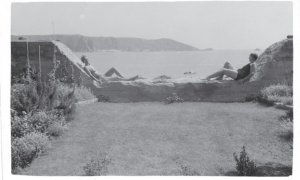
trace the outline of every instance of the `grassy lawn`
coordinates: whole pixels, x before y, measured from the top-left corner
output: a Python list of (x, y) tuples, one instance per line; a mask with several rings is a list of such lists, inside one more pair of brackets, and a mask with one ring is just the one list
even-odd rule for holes
[(269, 107), (264, 107), (254, 103), (182, 103), (166, 105), (159, 103), (96, 103), (77, 107), (74, 121), (70, 123), (68, 131), (58, 139), (53, 141), (52, 147), (47, 153), (34, 160), (30, 167), (24, 170), (23, 174), (40, 175), (84, 175), (83, 167), (92, 159), (106, 155), (111, 160), (107, 167), (107, 175), (181, 175), (188, 169), (203, 175), (223, 175), (227, 172), (235, 169), (235, 164), (232, 153), (241, 151), (241, 147), (245, 145), (250, 158), (260, 165), (280, 163), (287, 166), (292, 166), (292, 150), (282, 137), (284, 130), (280, 125), (278, 116), (283, 115), (284, 111)]

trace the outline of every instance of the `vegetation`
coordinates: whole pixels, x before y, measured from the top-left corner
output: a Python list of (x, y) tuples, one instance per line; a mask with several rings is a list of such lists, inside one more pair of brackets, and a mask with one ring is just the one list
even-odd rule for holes
[(281, 121), (281, 126), (284, 128), (285, 132), (285, 136), (284, 136), (285, 138), (288, 142), (291, 148), (293, 148), (293, 109), (286, 111), (285, 115), (279, 117), (281, 118), (279, 118)]
[(75, 110), (75, 102), (93, 98), (95, 97), (90, 90), (84, 87), (77, 86), (73, 83), (64, 83), (63, 78), (56, 78), (55, 75), (59, 63), (54, 63), (54, 67), (48, 75), (48, 81), (41, 81), (39, 74), (35, 71), (34, 67), (26, 68), (31, 72), (29, 73), (24, 72), (23, 77), (17, 79), (13, 78), (11, 89), (11, 114), (12, 160), (12, 172), (17, 173), (19, 169), (28, 166), (34, 158), (36, 158), (41, 153), (47, 150), (49, 146), (49, 140), (53, 137), (60, 136), (66, 128), (66, 123), (74, 118), (72, 116)]
[(272, 85), (261, 90), (261, 97), (260, 97), (263, 102), (266, 102), (270, 104), (273, 104), (277, 102), (281, 103), (285, 105), (292, 105), (293, 103), (293, 88), (290, 86), (283, 84), (275, 84), (277, 85)]
[(193, 167), (190, 166), (182, 163), (178, 163), (180, 168), (180, 175), (185, 176), (201, 176), (202, 174), (197, 171), (191, 168)]
[[(241, 147), (236, 150), (237, 144), (247, 144), (245, 151), (249, 152), (247, 147), (255, 147), (255, 156), (261, 164), (265, 162), (280, 163), (288, 166), (292, 166), (292, 150), (287, 146), (286, 142), (277, 140), (282, 128), (277, 118), (284, 113), (274, 108), (264, 108), (254, 103), (198, 103), (186, 102), (167, 105), (156, 102), (141, 102), (139, 103), (93, 103), (87, 107), (81, 106), (76, 109), (76, 120), (72, 122), (72, 127), (68, 131), (68, 136), (59, 139), (50, 155), (35, 160), (23, 174), (30, 175), (73, 175), (77, 176), (85, 174), (83, 168), (92, 159), (96, 160), (95, 155), (100, 151), (107, 152), (112, 159), (111, 164), (108, 165), (108, 174), (119, 175), (170, 175), (191, 174), (195, 170), (204, 175), (222, 175), (236, 167), (232, 152), (241, 152)], [(223, 173), (217, 170), (223, 168)], [(183, 164), (181, 168), (179, 163)], [(249, 154), (251, 160), (252, 156)]]
[(177, 103), (181, 103), (185, 101), (175, 93), (174, 92), (171, 96), (167, 97), (164, 101), (165, 104)]
[(12, 143), (12, 167), (13, 173), (19, 167), (23, 168), (29, 165), (35, 157), (36, 157), (41, 153), (47, 150), (49, 146), (50, 146), (48, 137), (45, 134), (36, 132), (31, 132), (21, 137), (15, 138), (13, 138)]
[(106, 175), (108, 172), (108, 165), (109, 165), (111, 161), (110, 157), (109, 159), (106, 155), (102, 157), (98, 157), (91, 159), (83, 168), (85, 177), (86, 176), (99, 176)]
[(75, 91), (75, 95), (76, 101), (82, 101), (91, 99), (95, 99), (96, 97), (89, 88), (88, 88), (84, 86), (76, 86)]
[(255, 163), (252, 161), (250, 159), (246, 151), (246, 150), (245, 146), (243, 146), (239, 156), (237, 156), (235, 152), (233, 155), (236, 162), (236, 169), (239, 176), (254, 176), (256, 173), (257, 169)]

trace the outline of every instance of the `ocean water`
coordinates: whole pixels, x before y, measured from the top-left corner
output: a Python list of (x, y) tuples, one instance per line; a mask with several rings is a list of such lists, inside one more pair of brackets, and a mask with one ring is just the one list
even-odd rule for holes
[(249, 62), (248, 57), (250, 53), (255, 52), (252, 50), (214, 50), (212, 51), (197, 51), (175, 52), (128, 52), (112, 51), (94, 52), (82, 53), (78, 52), (75, 54), (79, 57), (85, 55), (89, 60), (91, 65), (99, 72), (103, 74), (112, 67), (114, 67), (125, 77), (130, 77), (135, 75), (139, 75), (146, 78), (153, 78), (162, 75), (170, 76), (173, 78), (178, 78), (183, 77), (185, 72), (194, 72), (196, 76), (203, 78), (215, 71), (220, 69), (226, 61), (229, 61), (234, 67), (239, 68)]

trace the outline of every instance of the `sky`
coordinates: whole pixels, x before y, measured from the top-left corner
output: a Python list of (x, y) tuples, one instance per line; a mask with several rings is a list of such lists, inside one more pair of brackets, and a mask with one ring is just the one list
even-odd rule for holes
[(79, 34), (89, 36), (132, 37), (150, 39), (169, 38), (200, 48), (231, 49), (244, 49), (265, 48), (273, 43), (283, 39), (288, 35), (293, 33), (293, 21), (292, 2), (269, 1), (263, 2), (221, 2), (166, 2), (114, 3), (110, 2), (86, 3), (64, 3), (60, 2), (44, 3), (12, 3), (11, 31), (13, 35), (64, 34)]

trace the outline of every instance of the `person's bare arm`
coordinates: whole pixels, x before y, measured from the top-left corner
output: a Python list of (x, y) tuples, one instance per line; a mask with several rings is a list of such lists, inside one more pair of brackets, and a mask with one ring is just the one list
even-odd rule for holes
[(85, 67), (83, 68), (85, 71), (93, 80), (98, 81), (100, 80), (96, 78), (90, 71), (90, 70)]
[(242, 83), (249, 81), (252, 76), (254, 75), (256, 68), (256, 64), (255, 63), (251, 63), (250, 66), (250, 74), (244, 78), (238, 81)]

